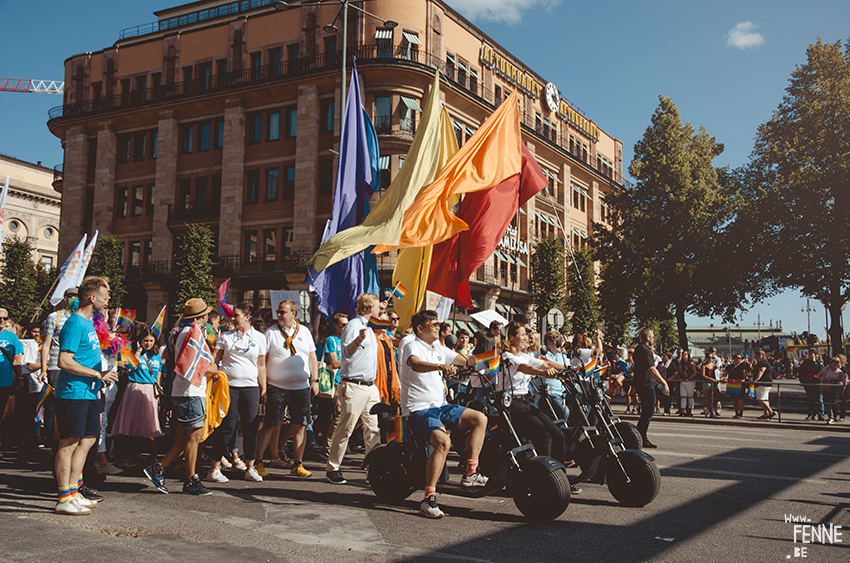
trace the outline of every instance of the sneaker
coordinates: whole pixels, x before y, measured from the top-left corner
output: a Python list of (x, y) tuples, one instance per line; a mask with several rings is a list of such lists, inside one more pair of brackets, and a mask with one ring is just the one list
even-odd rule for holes
[(145, 475), (154, 485), (159, 491), (165, 494), (170, 493), (164, 483), (164, 468), (158, 463), (154, 463), (142, 471)]
[(772, 411), (768, 417), (768, 419), (771, 419), (778, 415), (776, 411)]
[(183, 493), (192, 495), (201, 496), (209, 495), (213, 494), (201, 482), (199, 477), (196, 473), (184, 483), (183, 489)]
[(737, 413), (731, 418), (736, 419), (742, 419), (743, 417), (741, 413)]
[(419, 509), (419, 513), (423, 516), (428, 518), (437, 519), (443, 517), (444, 514), (437, 504), (435, 495), (430, 495), (421, 502)]
[(465, 487), (482, 487), (486, 485), (488, 481), (488, 477), (485, 476), (478, 472), (471, 475), (464, 474), (461, 481), (461, 485)]
[(333, 484), (343, 484), (347, 483), (340, 471), (328, 471), (326, 474), (327, 481)]
[(105, 499), (95, 491), (84, 485), (78, 489), (78, 494), (86, 499), (90, 501), (99, 502)]
[(90, 509), (94, 507), (99, 503), (95, 500), (90, 500), (79, 494), (77, 494), (72, 500), (81, 506)]
[(78, 503), (73, 499), (70, 499), (63, 502), (58, 502), (53, 511), (57, 514), (75, 516), (80, 515), (87, 515), (91, 513), (90, 509)]
[(243, 460), (239, 459), (235, 459), (233, 463), (233, 467), (237, 470), (241, 471), (245, 471), (247, 470), (247, 466), (245, 462)]
[(281, 459), (273, 459), (268, 462), (269, 466), (273, 468), (290, 469), (294, 466), (292, 464), (289, 460)]
[(831, 425), (835, 423), (835, 420), (832, 418), (831, 418), (827, 420), (827, 424)]
[[(269, 476), (269, 475), (265, 469), (263, 463), (261, 462), (256, 464), (253, 468), (258, 475), (262, 478), (265, 478)], [(246, 472), (248, 469), (246, 465), (246, 467)]]
[(301, 478), (308, 478), (313, 474), (306, 470), (301, 463), (296, 462), (295, 466), (290, 470), (290, 475)]
[(253, 466), (248, 468), (244, 474), (244, 478), (246, 481), (261, 482), (263, 481), (263, 477), (259, 473), (256, 467)]
[(110, 462), (103, 466), (96, 464), (96, 472), (101, 475), (117, 475), (123, 473), (122, 469), (117, 467)]
[(582, 492), (582, 489), (578, 487), (575, 485), (570, 485), (570, 488), (571, 494), (578, 494)]
[(114, 466), (120, 469), (128, 469), (136, 467), (136, 464), (128, 459), (122, 459), (115, 462)]
[(221, 465), (220, 467), (226, 470), (228, 470), (232, 469), (233, 465), (224, 455), (221, 459)]
[(647, 439), (645, 437), (643, 440), (643, 448), (653, 449), (657, 449), (657, 445), (654, 444)]
[(206, 477), (207, 481), (219, 483), (225, 483), (229, 481), (227, 477), (223, 475), (220, 468), (216, 467), (210, 469)]

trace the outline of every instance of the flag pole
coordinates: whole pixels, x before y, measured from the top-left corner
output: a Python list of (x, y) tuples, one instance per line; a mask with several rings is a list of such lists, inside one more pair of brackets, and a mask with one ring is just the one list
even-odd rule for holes
[(39, 304), (34, 311), (29, 323), (32, 324), (38, 315), (38, 313), (45, 302), (51, 294), (58, 282), (61, 277), (61, 274), (56, 276), (56, 278), (48, 290), (45, 296)]

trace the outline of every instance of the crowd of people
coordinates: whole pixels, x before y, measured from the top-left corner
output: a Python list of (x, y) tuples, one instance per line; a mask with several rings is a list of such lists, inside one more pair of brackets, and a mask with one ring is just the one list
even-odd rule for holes
[[(311, 478), (303, 460), (325, 462), (325, 480), (338, 486), (347, 483), (341, 469), (345, 455), (357, 449), (368, 451), (381, 441), (374, 405), (388, 404), (393, 414), (406, 416), (410, 431), (434, 448), (428, 463), (420, 514), (430, 518), (442, 517), (435, 491), (451, 445), (450, 430), (469, 430), (461, 486), (482, 487), (488, 480), (479, 470), (478, 456), (484, 442), (487, 419), (482, 410), (463, 405), (486, 402), (488, 392), (477, 378), (453, 379), (459, 367), (475, 367), (489, 374), (476, 356), (498, 353), (502, 367), (491, 379), (495, 392), (512, 394), (510, 416), (519, 434), (533, 443), (536, 451), (570, 466), (564, 432), (556, 425), (571, 415), (558, 372), (570, 365), (614, 395), (625, 395), (626, 412), (640, 412), (637, 428), (645, 448), (654, 448), (647, 434), (653, 414), (671, 415), (694, 416), (694, 397), (701, 394), (704, 417), (720, 417), (721, 385), (733, 396), (734, 418), (743, 418), (745, 400), (752, 399), (764, 409), (760, 419), (774, 418), (769, 397), (776, 371), (770, 358), (759, 350), (752, 363), (738, 353), (722, 360), (712, 347), (696, 362), (685, 349), (656, 354), (653, 330), (641, 329), (636, 346), (624, 355), (605, 352), (601, 333), (574, 335), (570, 343), (556, 330), (541, 335), (520, 323), (494, 323), (471, 335), (462, 329), (455, 332), (432, 311), (415, 313), (405, 334), (398, 330), (400, 317), (373, 293), (359, 296), (354, 318), (340, 312), (307, 325), (300, 323), (297, 303), (285, 299), (276, 307), (276, 320), (256, 318), (247, 303), (234, 305), (231, 318), (225, 318), (199, 298), (189, 299), (177, 324), (161, 341), (159, 331), (140, 322), (125, 327), (112, 321), (121, 311), (108, 311), (109, 287), (107, 279), (91, 276), (72, 289), (42, 325), (30, 326), (27, 335), (0, 308), (0, 400), (4, 401), (3, 422), (15, 417), (16, 441), (52, 446), (59, 499), (54, 511), (68, 515), (86, 515), (104, 498), (84, 484), (86, 470), (102, 477), (123, 473), (145, 452), (149, 458), (142, 471), (158, 490), (168, 494), (167, 470), (182, 471), (184, 494), (209, 495), (209, 487), (241, 474), (246, 481), (261, 483), (271, 468), (288, 470), (292, 478)], [(846, 359), (839, 355), (823, 366), (814, 350), (793, 369), (805, 386), (811, 419), (843, 421), (847, 391)], [(170, 446), (160, 459), (157, 444)]]

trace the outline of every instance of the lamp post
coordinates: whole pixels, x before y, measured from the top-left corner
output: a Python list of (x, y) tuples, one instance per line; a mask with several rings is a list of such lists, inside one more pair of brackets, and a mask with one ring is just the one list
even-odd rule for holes
[[(807, 313), (807, 334), (811, 335), (811, 330), (810, 313), (817, 310), (814, 308), (810, 307), (809, 301), (809, 297), (807, 295), (806, 302), (806, 308), (800, 310)], [(807, 344), (808, 346), (808, 341)]]
[(385, 28), (392, 29), (398, 26), (398, 22), (391, 20), (386, 20), (363, 9), (355, 4), (365, 0), (339, 0), (328, 2), (300, 2), (296, 0), (288, 2), (281, 0), (276, 0), (273, 5), (279, 11), (285, 11), (292, 8), (315, 6), (322, 6), (337, 5), (341, 6), (334, 19), (331, 24), (323, 26), (323, 30), (329, 33), (335, 33), (339, 31), (335, 24), (342, 13), (342, 72), (340, 106), (340, 111), (341, 121), (345, 111), (346, 95), (347, 51), (347, 31), (348, 9), (352, 8), (383, 22)]

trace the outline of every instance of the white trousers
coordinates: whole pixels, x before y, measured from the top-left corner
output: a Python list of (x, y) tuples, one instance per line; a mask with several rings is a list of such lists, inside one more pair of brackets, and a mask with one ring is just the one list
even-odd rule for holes
[(354, 430), (358, 420), (362, 421), (365, 447), (367, 453), (379, 442), (380, 436), (376, 415), (370, 414), (370, 409), (381, 400), (376, 385), (367, 386), (349, 382), (341, 381), (335, 392), (339, 395), (339, 402), (340, 412), (338, 425), (333, 434), (327, 465), (327, 471), (339, 471), (350, 437)]

